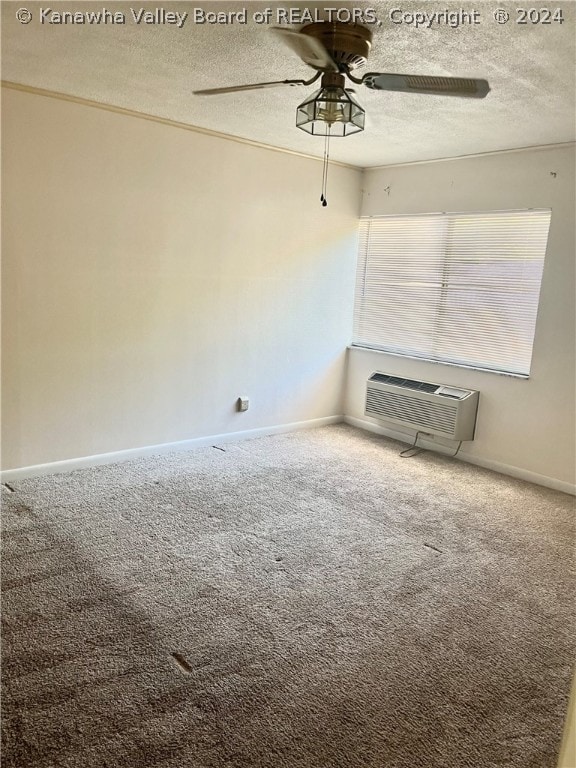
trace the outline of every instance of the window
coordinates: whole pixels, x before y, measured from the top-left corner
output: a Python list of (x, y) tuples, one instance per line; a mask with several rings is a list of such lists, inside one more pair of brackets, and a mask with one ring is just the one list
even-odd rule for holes
[(541, 279), (551, 214), (549, 209), (478, 213), (369, 217), (361, 218), (355, 302), (353, 345), (430, 360), (525, 376), (529, 375)]

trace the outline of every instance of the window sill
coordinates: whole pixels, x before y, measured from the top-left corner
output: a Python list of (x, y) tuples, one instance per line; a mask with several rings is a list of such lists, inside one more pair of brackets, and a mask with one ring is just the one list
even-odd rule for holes
[(405, 359), (415, 360), (424, 363), (458, 368), (476, 371), (482, 373), (503, 376), (526, 381), (530, 379), (528, 374), (521, 374), (501, 371), (493, 369), (483, 368), (462, 364), (453, 363), (404, 354), (377, 349), (358, 345), (350, 344), (347, 349), (352, 351), (356, 350), (390, 356)]

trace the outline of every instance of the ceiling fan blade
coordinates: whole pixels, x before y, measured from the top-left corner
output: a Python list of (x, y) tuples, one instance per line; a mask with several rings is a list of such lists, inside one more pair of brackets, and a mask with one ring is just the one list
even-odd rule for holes
[(284, 43), (296, 53), (300, 59), (310, 66), (318, 70), (338, 72), (338, 67), (322, 43), (317, 39), (311, 36), (290, 30), (278, 27), (273, 27), (272, 31), (276, 33)]
[(481, 79), (442, 77), (380, 73), (366, 73), (361, 80), (369, 89), (401, 92), (453, 96), (472, 98), (484, 98), (490, 90), (487, 80)]
[(301, 80), (284, 80), (282, 81), (275, 81), (227, 87), (208, 89), (193, 91), (193, 95), (215, 95), (231, 93), (243, 91), (276, 87), (286, 85), (305, 85), (309, 84), (309, 81)]

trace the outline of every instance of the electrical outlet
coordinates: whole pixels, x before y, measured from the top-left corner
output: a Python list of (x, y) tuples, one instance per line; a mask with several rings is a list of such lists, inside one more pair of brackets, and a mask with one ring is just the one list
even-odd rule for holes
[(249, 408), (249, 399), (246, 397), (239, 397), (237, 401), (237, 407), (238, 411), (243, 412), (248, 410)]

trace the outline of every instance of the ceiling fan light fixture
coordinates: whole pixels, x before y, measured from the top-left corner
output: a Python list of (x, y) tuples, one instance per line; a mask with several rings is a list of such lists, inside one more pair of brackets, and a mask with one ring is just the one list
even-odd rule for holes
[(322, 80), (322, 87), (311, 95), (297, 107), (296, 126), (310, 134), (324, 136), (347, 136), (364, 130), (365, 124), (365, 111), (349, 92), (344, 87), (344, 76), (337, 74), (325, 73)]

